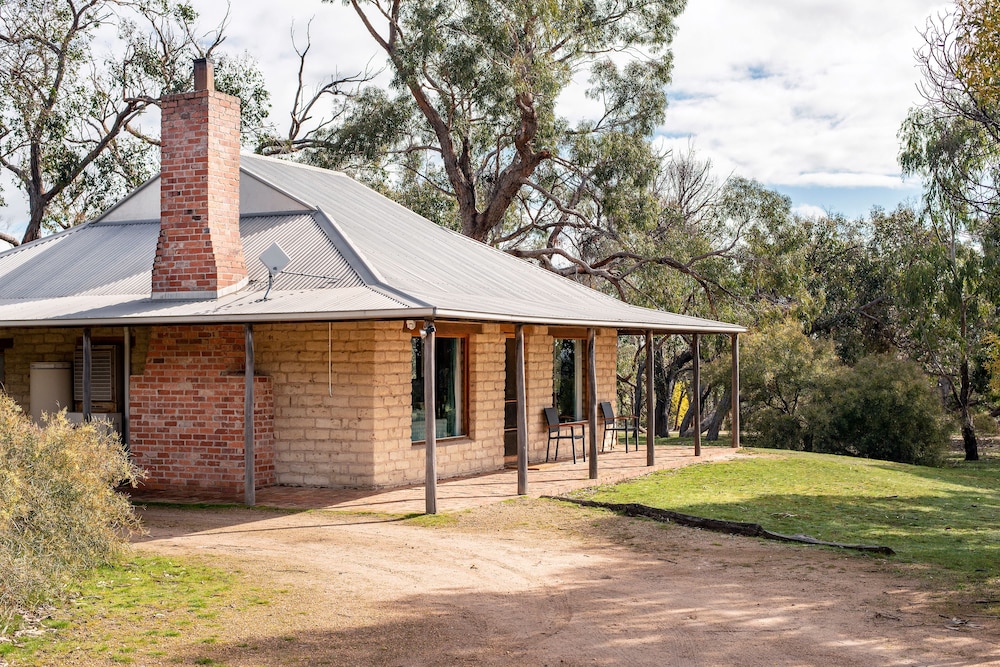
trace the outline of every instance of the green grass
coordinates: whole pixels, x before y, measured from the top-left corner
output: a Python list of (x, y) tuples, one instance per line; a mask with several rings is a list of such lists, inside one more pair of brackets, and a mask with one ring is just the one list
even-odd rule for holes
[[(694, 447), (694, 437), (680, 437), (675, 434), (668, 438), (664, 437), (655, 437), (655, 446), (673, 446)], [(729, 432), (721, 432), (717, 440), (711, 441), (703, 436), (701, 440), (702, 447), (723, 447), (727, 448), (731, 447), (731, 441)], [(644, 450), (646, 446), (646, 434), (640, 431), (639, 438), (639, 449)], [(624, 435), (619, 435), (617, 443), (614, 447), (624, 447), (625, 443)], [(634, 438), (630, 435), (628, 444), (631, 452), (634, 442)], [(608, 444), (612, 441), (609, 437)], [(601, 447), (601, 441), (597, 445)]]
[(759, 523), (771, 531), (788, 534), (806, 534), (822, 540), (887, 545), (896, 550), (898, 561), (923, 565), (953, 577), (957, 585), (1000, 588), (1000, 460), (955, 463), (941, 469), (862, 459), (771, 450), (757, 450), (758, 455), (735, 461), (659, 472), (641, 479), (585, 492), (586, 497), (604, 502), (637, 503), (706, 517)]
[(0, 657), (18, 665), (52, 665), (79, 660), (83, 657), (124, 664), (143, 663), (145, 658), (164, 654), (171, 643), (212, 645), (224, 629), (216, 617), (223, 611), (229, 612), (257, 604), (267, 604), (264, 592), (251, 586), (241, 574), (187, 559), (183, 561), (161, 557), (137, 557), (123, 565), (98, 569), (71, 591), (69, 601), (42, 622), (42, 628), (54, 630), (41, 636), (26, 638), (13, 643), (0, 643)]

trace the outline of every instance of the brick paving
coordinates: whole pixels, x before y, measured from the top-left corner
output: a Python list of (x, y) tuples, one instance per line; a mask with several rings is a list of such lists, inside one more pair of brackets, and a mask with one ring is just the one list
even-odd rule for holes
[[(570, 491), (642, 476), (653, 471), (681, 467), (697, 463), (731, 459), (740, 451), (725, 447), (703, 447), (701, 457), (695, 457), (691, 447), (671, 446), (657, 446), (655, 466), (647, 467), (645, 449), (627, 452), (621, 446), (599, 455), (598, 480), (589, 480), (589, 462), (565, 460), (553, 463), (529, 465), (527, 496), (559, 495)], [(257, 506), (287, 509), (321, 509), (398, 514), (422, 513), (425, 509), (425, 497), (423, 484), (384, 490), (333, 489), (328, 488), (277, 486), (259, 489), (256, 494)], [(437, 486), (437, 512), (460, 511), (517, 497), (517, 472), (514, 468), (501, 471), (468, 477), (440, 480)], [(140, 491), (132, 495), (138, 504), (145, 500), (162, 502), (195, 503), (232, 502), (238, 499), (208, 493), (170, 494), (159, 492), (144, 493)]]

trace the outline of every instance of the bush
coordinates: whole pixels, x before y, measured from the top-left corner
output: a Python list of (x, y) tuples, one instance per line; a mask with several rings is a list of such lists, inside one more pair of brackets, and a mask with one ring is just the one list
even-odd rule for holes
[(813, 451), (848, 455), (922, 465), (939, 465), (946, 451), (948, 434), (947, 421), (941, 403), (928, 379), (917, 364), (883, 355), (865, 357), (853, 368), (841, 370), (829, 376), (820, 388), (806, 415)]
[(804, 450), (805, 428), (797, 417), (772, 410), (764, 410), (755, 414), (753, 420), (753, 429), (747, 432), (745, 440), (748, 446), (796, 450)]
[(820, 384), (840, 367), (831, 342), (811, 339), (803, 333), (801, 324), (792, 317), (769, 325), (746, 337), (741, 355), (743, 362), (740, 381), (743, 406), (743, 425), (747, 433), (747, 445), (797, 450), (808, 449), (807, 425), (804, 415)]
[(128, 456), (116, 435), (108, 435), (100, 425), (91, 424), (75, 427), (68, 422), (64, 413), (49, 416), (44, 428), (37, 427), (8, 396), (0, 392), (0, 564), (0, 632), (13, 614), (57, 597), (75, 574), (101, 564), (113, 561), (127, 549), (128, 536), (139, 524), (128, 499), (113, 489), (121, 483), (135, 484), (141, 473), (130, 462)]
[(972, 415), (974, 428), (977, 434), (987, 436), (996, 436), (1000, 430), (996, 419), (988, 413), (976, 413)]

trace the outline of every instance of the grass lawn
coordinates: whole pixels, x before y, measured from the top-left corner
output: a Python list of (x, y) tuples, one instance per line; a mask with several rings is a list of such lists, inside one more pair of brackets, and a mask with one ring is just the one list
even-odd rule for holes
[[(635, 503), (707, 517), (759, 523), (771, 531), (788, 534), (804, 534), (827, 541), (889, 545), (896, 551), (895, 560), (925, 566), (927, 575), (953, 578), (955, 588), (970, 588), (992, 599), (1000, 596), (1000, 459), (989, 459), (973, 463), (954, 461), (941, 469), (862, 459), (776, 450), (746, 450), (756, 455), (740, 460), (659, 472), (637, 480), (584, 492), (579, 496), (604, 502)], [(992, 610), (1000, 612), (1000, 604), (992, 603)], [(677, 438), (662, 443), (679, 444)]]
[[(66, 601), (41, 623), (39, 630), (58, 629), (58, 633), (45, 632), (0, 644), (0, 665), (5, 659), (17, 665), (46, 665), (83, 662), (93, 659), (119, 664), (138, 664), (171, 656), (177, 644), (197, 642), (209, 646), (226, 633), (224, 614), (229, 616), (253, 605), (268, 605), (268, 594), (240, 572), (187, 558), (182, 561), (160, 557), (137, 556), (123, 565), (98, 569), (79, 582)], [(216, 664), (207, 657), (195, 664)]]

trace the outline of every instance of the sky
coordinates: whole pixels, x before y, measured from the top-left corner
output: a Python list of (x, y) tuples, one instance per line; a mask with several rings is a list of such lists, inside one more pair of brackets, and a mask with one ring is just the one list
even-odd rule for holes
[[(875, 205), (888, 209), (920, 199), (919, 182), (902, 180), (897, 162), (898, 142), (896, 134), (909, 108), (921, 102), (917, 89), (920, 75), (913, 52), (924, 43), (920, 34), (928, 18), (947, 10), (952, 3), (915, 0), (688, 0), (674, 43), (674, 69), (665, 122), (657, 131), (655, 141), (682, 152), (691, 147), (701, 159), (710, 159), (719, 178), (733, 174), (751, 178), (790, 197), (795, 211), (807, 215), (838, 212), (852, 218), (864, 216)], [(231, 53), (249, 52), (259, 63), (273, 97), (272, 120), (280, 130), (285, 129), (299, 61), (292, 47), (292, 28), (302, 45), (308, 25), (312, 39), (305, 80), (317, 85), (330, 77), (383, 67), (384, 61), (358, 19), (342, 2), (325, 3), (318, 0), (233, 0), (224, 48)], [(26, 206), (9, 184), (4, 185), (8, 206), (0, 209), (0, 225), (14, 231), (25, 216)], [(191, 0), (207, 29), (223, 18), (226, 5), (218, 0)]]

